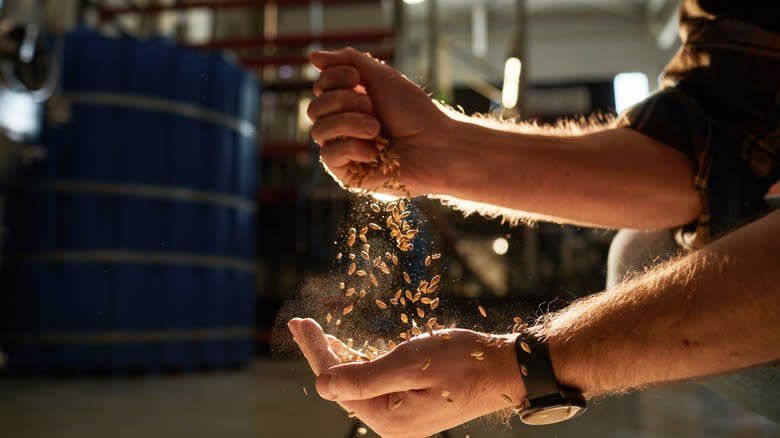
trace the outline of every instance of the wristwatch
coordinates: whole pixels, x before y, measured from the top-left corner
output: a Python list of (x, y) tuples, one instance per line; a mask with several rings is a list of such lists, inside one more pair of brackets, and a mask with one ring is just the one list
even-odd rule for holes
[(547, 425), (571, 419), (583, 413), (586, 409), (586, 402), (581, 392), (576, 389), (560, 385), (555, 376), (548, 350), (547, 345), (533, 334), (525, 330), (520, 333), (515, 342), (516, 354), (527, 394), (523, 404), (515, 409), (524, 423), (531, 425)]

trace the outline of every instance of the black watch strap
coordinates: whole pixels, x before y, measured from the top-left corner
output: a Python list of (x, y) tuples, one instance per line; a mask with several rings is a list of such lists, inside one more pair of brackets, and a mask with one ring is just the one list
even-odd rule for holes
[(515, 342), (516, 354), (527, 394), (523, 404), (517, 408), (522, 421), (528, 424), (549, 424), (575, 417), (585, 411), (585, 401), (582, 395), (578, 390), (560, 385), (555, 376), (548, 350), (547, 345), (534, 335), (524, 330), (518, 336)]
[(537, 337), (526, 332), (521, 332), (515, 343), (517, 359), (522, 373), (528, 400), (532, 401), (538, 398), (555, 394), (561, 391), (553, 370), (546, 344), (539, 341)]

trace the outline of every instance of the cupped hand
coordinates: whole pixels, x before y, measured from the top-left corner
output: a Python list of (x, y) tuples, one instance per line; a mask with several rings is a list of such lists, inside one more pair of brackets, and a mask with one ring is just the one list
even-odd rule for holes
[(325, 334), (313, 319), (297, 319), (290, 320), (289, 327), (295, 339), (318, 378), (317, 389), (322, 397), (337, 402), (349, 412), (353, 412), (367, 425), (380, 435), (387, 438), (413, 438), (429, 436), (486, 414), (522, 403), (525, 391), (515, 355), (511, 336), (498, 337), (498, 342), (483, 334), (468, 330), (454, 329), (436, 331), (432, 337), (427, 333), (400, 344), (393, 350), (373, 360), (340, 364), (337, 352), (346, 346), (335, 338)]
[[(351, 162), (367, 163), (376, 159), (377, 153), (369, 141), (381, 133), (391, 141), (391, 149), (400, 155), (401, 169), (400, 183), (405, 185), (413, 195), (436, 192), (438, 183), (435, 163), (440, 163), (446, 147), (447, 126), (451, 119), (436, 106), (426, 92), (395, 69), (351, 47), (332, 52), (318, 51), (311, 53), (310, 60), (321, 73), (314, 86), (315, 97), (309, 106), (308, 114), (313, 122), (312, 137), (321, 147), (322, 161), (334, 177), (344, 184), (348, 177), (347, 170)], [(376, 175), (363, 184), (364, 189), (374, 189), (384, 182), (384, 175)]]

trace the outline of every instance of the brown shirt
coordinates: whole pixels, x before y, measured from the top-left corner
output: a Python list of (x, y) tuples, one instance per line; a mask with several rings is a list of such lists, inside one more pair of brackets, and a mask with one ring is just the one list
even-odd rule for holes
[(700, 192), (705, 210), (696, 227), (700, 245), (711, 236), (724, 232), (762, 212), (764, 195), (772, 184), (780, 178), (780, 126), (778, 119), (780, 104), (780, 2), (771, 2), (686, 0), (681, 4), (679, 33), (684, 44), (665, 68), (659, 91), (630, 109), (617, 120), (617, 125), (635, 129), (691, 156), (697, 167), (695, 185)]

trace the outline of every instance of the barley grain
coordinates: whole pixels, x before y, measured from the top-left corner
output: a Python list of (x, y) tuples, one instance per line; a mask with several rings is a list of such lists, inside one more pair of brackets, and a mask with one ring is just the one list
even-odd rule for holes
[(372, 229), (377, 230), (382, 230), (381, 226), (378, 225), (378, 224), (371, 222), (373, 223), (369, 223), (369, 227)]
[(381, 211), (381, 207), (380, 209), (379, 205), (371, 203), (370, 206), (371, 210), (375, 212), (375, 213), (379, 213)]
[(349, 305), (343, 310), (343, 314), (346, 315), (350, 313), (353, 309), (353, 305)]
[(369, 277), (372, 284), (376, 287), (378, 287), (378, 282), (374, 274), (370, 274)]
[(441, 256), (441, 254), (440, 253), (436, 253), (431, 256), (433, 260), (439, 259)]
[(531, 352), (531, 350), (527, 343), (523, 341), (521, 341), (520, 344), (521, 347), (525, 352), (530, 354)]
[(485, 310), (482, 306), (478, 306), (478, 309), (480, 313), (483, 317), (486, 317), (487, 315)]
[(430, 366), (431, 362), (431, 358), (426, 358), (423, 363), (421, 367), (421, 370), (424, 371)]
[(349, 267), (348, 271), (348, 275), (352, 275), (355, 271), (356, 267), (356, 265), (353, 261)]
[(432, 301), (430, 305), (430, 309), (433, 310), (438, 306), (439, 302), (439, 298), (437, 297)]
[(386, 309), (387, 307), (387, 305), (383, 302), (380, 300), (376, 300), (375, 302), (377, 306), (381, 309)]
[(431, 265), (431, 257), (429, 256), (428, 255), (425, 259), (424, 263), (426, 267)]
[(368, 275), (366, 271), (362, 270), (357, 270), (356, 273), (359, 276), (364, 276)]
[(417, 308), (416, 310), (418, 315), (420, 318), (424, 318), (425, 314), (425, 313), (421, 308)]

